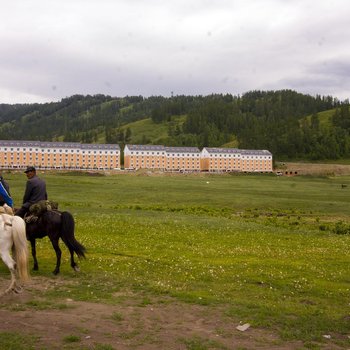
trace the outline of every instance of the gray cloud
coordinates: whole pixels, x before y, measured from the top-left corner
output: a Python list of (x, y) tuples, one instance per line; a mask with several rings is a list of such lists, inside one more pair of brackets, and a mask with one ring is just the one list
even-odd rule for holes
[(0, 25), (1, 54), (0, 59), (0, 94), (2, 103), (51, 101), (75, 94), (88, 94), (102, 93), (114, 96), (139, 95), (145, 96), (179, 94), (242, 93), (248, 90), (290, 88), (313, 94), (330, 94), (341, 99), (350, 97), (349, 75), (350, 39), (350, 27), (348, 23), (350, 4), (347, 0), (321, 1), (303, 0), (223, 0), (219, 1), (199, 0), (181, 0), (165, 2), (161, 0), (62, 0), (58, 2), (49, 2), (42, 0), (14, 0), (2, 6), (2, 21)]
[(350, 64), (348, 60), (335, 59), (337, 60), (321, 61), (306, 65), (302, 71), (297, 75), (292, 75), (282, 79), (274, 85), (274, 88), (279, 88), (283, 86), (287, 86), (298, 91), (310, 94), (315, 94), (315, 92), (322, 95), (330, 95), (334, 97), (343, 98), (343, 99), (348, 98), (350, 89), (350, 81), (348, 78), (350, 75)]
[(350, 56), (341, 60), (340, 58), (321, 62), (308, 67), (308, 72), (315, 74), (327, 76), (331, 76), (338, 79), (346, 79), (350, 83)]

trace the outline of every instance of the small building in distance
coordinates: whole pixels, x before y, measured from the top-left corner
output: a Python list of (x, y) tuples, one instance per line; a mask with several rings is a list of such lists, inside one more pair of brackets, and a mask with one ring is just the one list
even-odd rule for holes
[(216, 172), (272, 172), (273, 167), (272, 158), (272, 154), (266, 150), (248, 150), (233, 148), (212, 148), (206, 147), (202, 149), (201, 158), (201, 168), (203, 171)]
[(201, 170), (200, 161), (201, 152), (200, 152), (199, 148), (195, 147), (166, 147), (166, 170), (169, 171), (195, 172), (199, 172)]
[(233, 172), (240, 171), (240, 165), (241, 155), (239, 150), (235, 148), (214, 148), (204, 147), (201, 153), (201, 168), (203, 171), (216, 172), (224, 171), (225, 172)]
[(158, 169), (165, 170), (166, 164), (166, 150), (164, 146), (160, 145), (135, 145), (127, 144), (124, 148), (124, 167), (126, 170), (149, 169)]
[(158, 169), (168, 171), (200, 171), (200, 150), (196, 147), (167, 147), (160, 145), (138, 145), (126, 144), (124, 150), (124, 167), (126, 170), (149, 169)]
[(273, 172), (273, 160), (272, 153), (267, 150), (246, 150), (242, 149), (241, 152), (241, 171), (246, 172)]

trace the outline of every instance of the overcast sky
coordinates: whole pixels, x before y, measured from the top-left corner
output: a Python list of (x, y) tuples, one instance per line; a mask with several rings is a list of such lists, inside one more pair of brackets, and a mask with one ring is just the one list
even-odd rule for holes
[(1, 9), (0, 36), (0, 103), (25, 103), (55, 101), (74, 94), (106, 94), (120, 97), (128, 95), (206, 95), (213, 93), (230, 93), (234, 95), (257, 89), (264, 90), (289, 89), (313, 95), (331, 95), (342, 100), (350, 97), (350, 0), (120, 0), (0, 0)]

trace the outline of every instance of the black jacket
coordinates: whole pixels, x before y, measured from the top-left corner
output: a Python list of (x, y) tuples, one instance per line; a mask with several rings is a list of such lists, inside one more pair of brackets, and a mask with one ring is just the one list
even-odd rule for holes
[(41, 179), (35, 175), (35, 176), (28, 180), (26, 184), (26, 188), (25, 193), (23, 199), (23, 207), (28, 208), (33, 204), (36, 203), (41, 200), (47, 200), (46, 184), (44, 180)]

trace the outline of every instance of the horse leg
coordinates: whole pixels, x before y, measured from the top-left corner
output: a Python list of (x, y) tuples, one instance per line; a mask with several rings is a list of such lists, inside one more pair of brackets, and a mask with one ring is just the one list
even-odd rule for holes
[(69, 248), (71, 259), (71, 267), (72, 267), (74, 271), (78, 272), (80, 271), (79, 267), (76, 263), (74, 259), (74, 250), (70, 248)]
[(5, 295), (11, 291), (17, 291), (16, 283), (15, 270), (16, 269), (12, 268), (10, 269), (11, 275), (11, 281), (9, 286), (4, 292), (0, 293), (0, 297), (4, 295)]
[(33, 270), (36, 271), (38, 270), (38, 263), (36, 255), (36, 241), (35, 239), (31, 239), (30, 241), (31, 245), (32, 255), (34, 262)]
[(4, 292), (0, 293), (0, 296), (2, 296), (8, 293), (13, 290), (15, 291), (16, 289), (16, 278), (15, 269), (16, 265), (9, 252), (10, 251), (3, 251), (2, 249), (1, 253), (1, 257), (3, 261), (9, 269), (11, 274), (11, 281), (9, 286)]
[(58, 239), (51, 239), (51, 242), (54, 249), (56, 253), (56, 258), (57, 258), (56, 262), (56, 266), (53, 272), (53, 274), (57, 275), (60, 272), (61, 256), (62, 253), (60, 247), (59, 248), (59, 243)]

